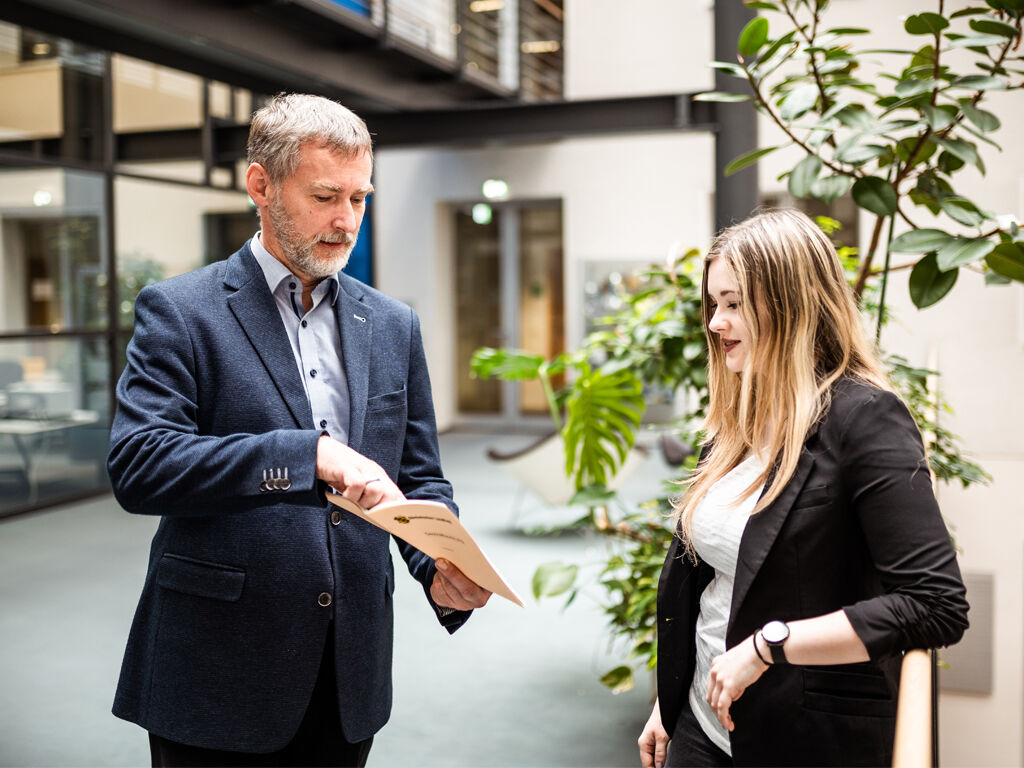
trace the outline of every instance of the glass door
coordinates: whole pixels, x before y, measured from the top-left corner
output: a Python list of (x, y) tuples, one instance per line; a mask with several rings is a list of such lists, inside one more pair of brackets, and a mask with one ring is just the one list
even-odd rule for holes
[(548, 415), (546, 400), (539, 382), (515, 383), (474, 379), (469, 376), (469, 364), (473, 351), (482, 346), (509, 346), (551, 358), (565, 350), (562, 226), (561, 204), (557, 203), (510, 203), (455, 211), (458, 411), (461, 415), (497, 417), (511, 421), (526, 415)]

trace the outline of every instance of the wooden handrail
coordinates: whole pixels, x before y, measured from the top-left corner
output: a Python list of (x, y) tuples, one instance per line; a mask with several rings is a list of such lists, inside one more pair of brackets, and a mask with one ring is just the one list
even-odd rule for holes
[(932, 728), (932, 661), (928, 651), (918, 649), (906, 652), (902, 664), (898, 700), (892, 768), (932, 768)]

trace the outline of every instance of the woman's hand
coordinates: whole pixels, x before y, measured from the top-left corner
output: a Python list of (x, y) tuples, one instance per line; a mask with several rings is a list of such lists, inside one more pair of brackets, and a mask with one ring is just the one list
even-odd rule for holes
[(760, 659), (754, 645), (757, 639), (755, 634), (712, 660), (706, 699), (722, 725), (730, 732), (735, 729), (729, 710), (733, 701), (737, 700), (750, 685), (757, 681), (769, 665)]
[(664, 728), (661, 717), (659, 704), (656, 699), (651, 715), (638, 740), (638, 744), (643, 768), (661, 768), (665, 764), (667, 753), (667, 746), (670, 738)]

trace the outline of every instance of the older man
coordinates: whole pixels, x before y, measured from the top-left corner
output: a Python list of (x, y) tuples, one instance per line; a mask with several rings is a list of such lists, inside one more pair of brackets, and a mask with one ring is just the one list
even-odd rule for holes
[[(387, 534), (325, 503), (327, 485), (365, 507), (406, 497), (441, 501), (455, 509), (449, 484), (442, 476), (430, 388), (417, 318), (410, 308), (341, 273), (355, 242), (371, 190), (372, 144), (363, 121), (337, 103), (311, 95), (278, 96), (253, 116), (246, 187), (260, 214), (261, 231), (226, 260), (146, 288), (137, 296), (135, 331), (120, 382), (108, 466), (117, 499), (130, 512), (163, 516), (152, 544), (148, 573), (127, 646), (113, 712), (149, 730), (153, 765), (364, 765), (374, 735), (390, 715), (394, 573)], [(490, 595), (444, 561), (436, 562), (400, 542), (402, 555), (444, 627), (454, 632)]]

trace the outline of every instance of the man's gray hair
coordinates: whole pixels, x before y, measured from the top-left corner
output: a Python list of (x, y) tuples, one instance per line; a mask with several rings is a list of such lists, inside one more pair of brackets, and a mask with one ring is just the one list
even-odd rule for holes
[(277, 184), (292, 175), (298, 166), (301, 145), (308, 142), (331, 150), (351, 159), (365, 152), (372, 158), (372, 141), (364, 121), (350, 110), (338, 103), (323, 97), (305, 94), (279, 94), (253, 114), (248, 143), (248, 159), (250, 163), (257, 163), (265, 169), (271, 182)]

